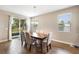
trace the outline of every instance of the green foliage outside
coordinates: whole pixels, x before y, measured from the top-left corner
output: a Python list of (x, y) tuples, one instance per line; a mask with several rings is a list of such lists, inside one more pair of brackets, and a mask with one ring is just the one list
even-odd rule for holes
[(21, 19), (20, 22), (21, 31), (24, 31), (22, 30), (26, 29), (26, 21), (23, 19)]
[(21, 19), (20, 22), (20, 28), (22, 29), (19, 30), (19, 19), (17, 18), (13, 18), (12, 31), (13, 36), (15, 33), (19, 33), (20, 30), (23, 30), (24, 28), (25, 25), (26, 27), (26, 23), (25, 19)]
[(59, 30), (62, 31), (64, 30), (64, 26), (65, 26), (63, 19), (59, 25)]
[(18, 33), (19, 31), (19, 19), (15, 18), (13, 18), (12, 30), (12, 33)]

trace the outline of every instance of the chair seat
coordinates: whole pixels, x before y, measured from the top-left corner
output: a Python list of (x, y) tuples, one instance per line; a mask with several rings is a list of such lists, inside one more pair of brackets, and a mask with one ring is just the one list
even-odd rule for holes
[(44, 40), (43, 43), (46, 43), (47, 43), (47, 45), (49, 45), (50, 44), (52, 40), (50, 40), (47, 42), (47, 40)]
[(44, 40), (42, 41), (47, 43), (47, 40)]
[(32, 45), (35, 45), (35, 42), (33, 42)]

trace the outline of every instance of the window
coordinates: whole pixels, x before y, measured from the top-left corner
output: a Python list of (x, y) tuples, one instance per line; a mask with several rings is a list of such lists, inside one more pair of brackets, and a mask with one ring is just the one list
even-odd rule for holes
[(38, 20), (36, 19), (32, 19), (31, 22), (31, 32), (35, 32), (37, 30), (38, 24)]
[(66, 13), (64, 14), (58, 15), (58, 19), (57, 17), (58, 21), (58, 31), (61, 32), (70, 32), (71, 22), (71, 17), (72, 13)]

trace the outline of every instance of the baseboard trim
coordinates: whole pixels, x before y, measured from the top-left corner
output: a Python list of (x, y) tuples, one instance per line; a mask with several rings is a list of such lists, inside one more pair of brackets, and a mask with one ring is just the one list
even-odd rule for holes
[(0, 40), (0, 43), (8, 41), (9, 40)]
[(54, 41), (66, 44), (70, 45), (72, 48), (74, 44), (72, 43), (62, 41), (54, 39), (53, 41)]

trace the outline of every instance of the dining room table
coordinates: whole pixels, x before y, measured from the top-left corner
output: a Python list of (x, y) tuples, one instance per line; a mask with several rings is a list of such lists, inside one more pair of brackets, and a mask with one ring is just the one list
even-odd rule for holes
[(36, 40), (40, 40), (41, 50), (41, 54), (43, 51), (43, 44), (42, 46), (43, 40), (45, 40), (47, 37), (47, 35), (43, 33), (37, 32), (33, 32), (31, 36), (33, 38)]

